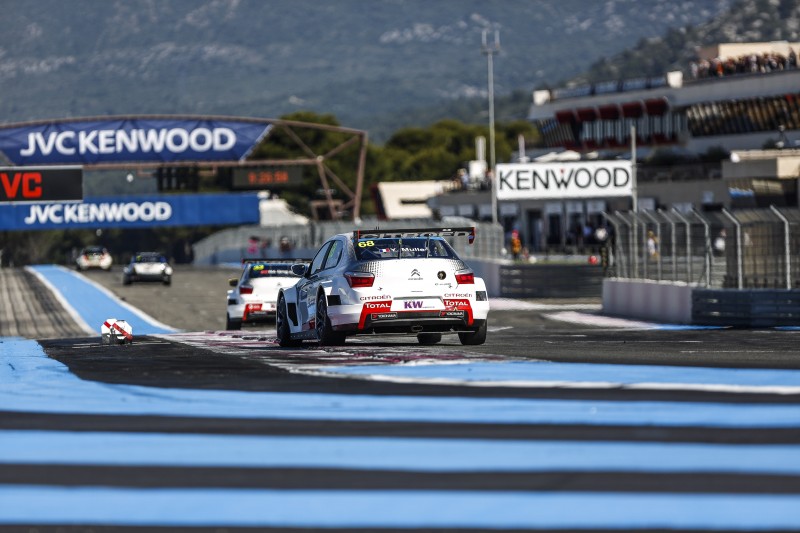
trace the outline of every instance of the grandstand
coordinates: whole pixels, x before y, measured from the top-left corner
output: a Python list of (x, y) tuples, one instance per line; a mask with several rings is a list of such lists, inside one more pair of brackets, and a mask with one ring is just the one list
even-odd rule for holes
[(800, 128), (800, 73), (793, 50), (800, 50), (800, 43), (776, 43), (722, 44), (700, 49), (697, 62), (688, 77), (679, 71), (656, 77), (620, 80), (549, 90), (535, 90), (528, 118), (541, 132), (546, 146), (586, 152), (605, 150), (624, 152), (629, 150), (631, 126), (636, 126), (637, 145), (642, 147), (679, 146), (697, 154), (716, 147), (732, 150), (759, 149)]

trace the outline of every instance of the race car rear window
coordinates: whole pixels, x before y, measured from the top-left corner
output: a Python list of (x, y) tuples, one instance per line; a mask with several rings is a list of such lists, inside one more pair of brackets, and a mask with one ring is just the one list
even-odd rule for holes
[(275, 277), (299, 277), (291, 271), (291, 266), (286, 264), (267, 264), (257, 263), (249, 266), (248, 273), (248, 277), (252, 278)]
[(138, 255), (135, 259), (136, 262), (141, 263), (163, 263), (168, 262), (164, 256), (152, 255)]
[(437, 258), (458, 259), (457, 255), (448, 242), (440, 238), (408, 238), (404, 239), (394, 238), (383, 238), (379, 239), (360, 239), (355, 244), (356, 258), (361, 261), (406, 258)]

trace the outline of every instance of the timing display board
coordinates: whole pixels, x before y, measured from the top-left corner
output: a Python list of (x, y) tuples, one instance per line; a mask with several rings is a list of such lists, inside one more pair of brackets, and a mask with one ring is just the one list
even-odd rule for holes
[(15, 202), (71, 201), (80, 201), (83, 197), (83, 169), (79, 166), (71, 166), (69, 167), (0, 167), (0, 203)]
[(232, 189), (247, 190), (302, 185), (302, 168), (299, 166), (260, 166), (256, 167), (238, 167), (233, 169), (232, 180)]

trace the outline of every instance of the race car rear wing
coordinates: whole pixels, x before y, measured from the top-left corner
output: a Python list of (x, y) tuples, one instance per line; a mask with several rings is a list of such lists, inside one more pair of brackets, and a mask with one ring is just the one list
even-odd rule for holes
[(382, 230), (378, 229), (372, 230), (357, 230), (353, 232), (353, 238), (355, 242), (364, 239), (397, 238), (412, 238), (441, 237), (468, 237), (469, 244), (473, 243), (476, 235), (476, 231), (475, 227), (462, 227), (458, 228), (424, 228), (402, 229)]

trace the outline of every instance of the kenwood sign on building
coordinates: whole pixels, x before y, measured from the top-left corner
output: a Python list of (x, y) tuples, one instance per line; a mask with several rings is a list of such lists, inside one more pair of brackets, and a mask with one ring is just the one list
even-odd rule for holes
[(595, 198), (618, 197), (632, 196), (632, 165), (630, 161), (613, 161), (591, 162), (563, 163), (497, 164), (497, 200)]
[(530, 246), (532, 251), (557, 248), (580, 250), (597, 244), (594, 235), (595, 230), (606, 225), (602, 212), (630, 209), (634, 180), (632, 162), (624, 160), (605, 161), (582, 161), (498, 164), (496, 168), (496, 182), (500, 221), (507, 232), (515, 229), (519, 231), (526, 246)]

